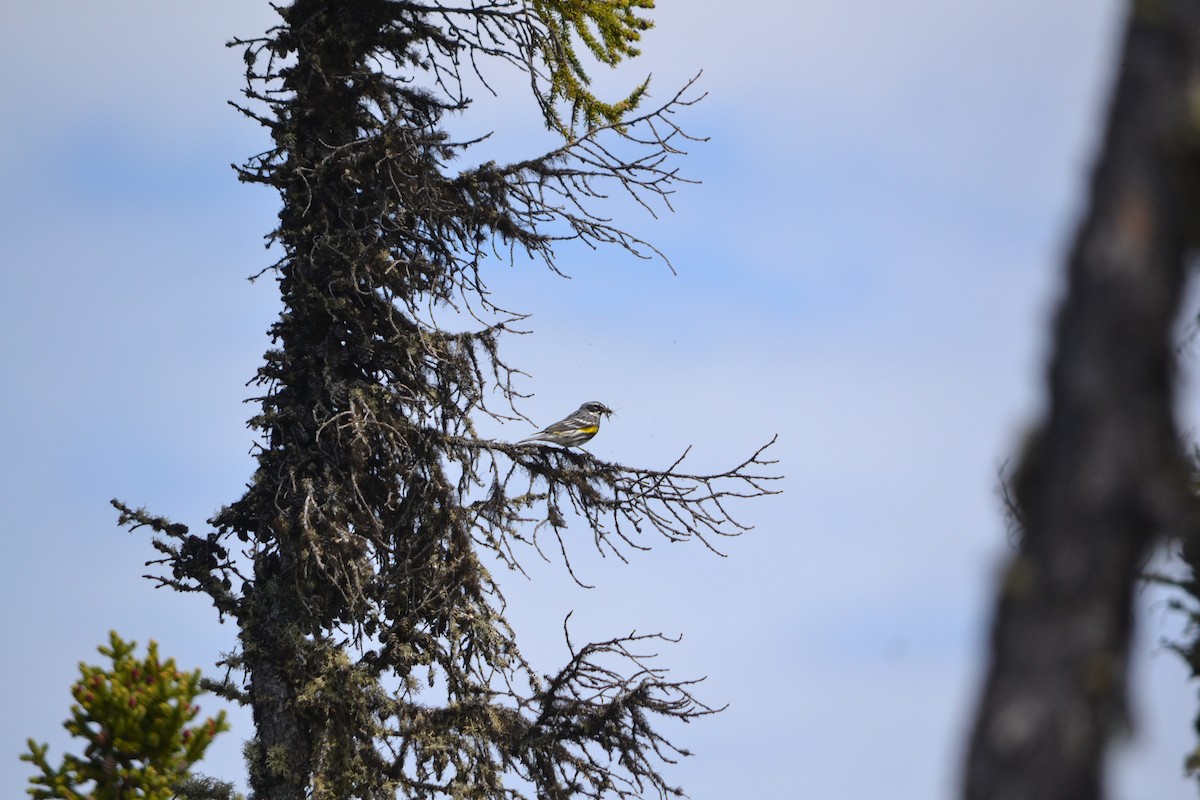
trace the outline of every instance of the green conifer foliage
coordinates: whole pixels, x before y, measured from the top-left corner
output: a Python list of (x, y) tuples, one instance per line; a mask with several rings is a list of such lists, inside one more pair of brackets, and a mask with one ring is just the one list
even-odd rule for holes
[[(224, 662), (244, 677), (219, 691), (252, 707), (257, 733), (247, 748), (250, 784), (256, 800), (345, 800), (349, 798), (571, 798), (678, 794), (659, 770), (683, 751), (658, 732), (661, 719), (689, 720), (713, 711), (692, 695), (693, 682), (669, 679), (652, 659), (660, 636), (628, 636), (571, 647), (571, 659), (555, 671), (536, 670), (521, 654), (489, 562), (519, 569), (521, 557), (550, 541), (569, 559), (564, 528), (577, 524), (605, 554), (645, 549), (652, 534), (705, 544), (746, 529), (728, 514), (737, 499), (770, 494), (761, 449), (731, 470), (715, 474), (649, 469), (602, 461), (588, 452), (487, 440), (476, 434), (475, 418), (522, 419), (500, 343), (522, 316), (502, 309), (486, 288), (487, 269), (518, 250), (556, 267), (554, 247), (565, 240), (614, 245), (641, 257), (657, 252), (588, 207), (614, 190), (663, 205), (680, 180), (671, 159), (689, 139), (671, 117), (694, 100), (680, 93), (650, 112), (634, 111), (645, 88), (608, 107), (590, 93), (577, 53), (590, 51), (608, 64), (633, 53), (647, 0), (492, 0), (450, 5), (370, 0), (297, 0), (278, 9), (282, 22), (263, 37), (244, 41), (248, 83), (243, 112), (268, 128), (275, 145), (238, 169), (241, 179), (280, 193), (279, 224), (270, 237), (285, 253), (274, 267), (283, 307), (257, 379), (257, 469), (244, 495), (217, 513), (203, 538), (182, 525), (117, 502), (122, 524), (153, 529), (165, 586), (205, 594), (238, 625), (240, 648)], [(445, 132), (445, 116), (469, 109), (462, 77), (498, 59), (526, 70), (550, 125), (564, 134), (562, 147), (527, 159), (457, 170), (451, 166), (470, 146)]]
[[(532, 28), (542, 35), (532, 48), (540, 57), (550, 78), (550, 91), (543, 106), (549, 125), (570, 136), (580, 122), (589, 130), (605, 124), (617, 125), (637, 108), (649, 87), (649, 78), (643, 81), (623, 100), (613, 103), (603, 102), (588, 89), (591, 81), (576, 50), (574, 37), (578, 37), (597, 60), (608, 66), (616, 66), (622, 59), (640, 55), (635, 44), (652, 24), (647, 18), (638, 16), (638, 10), (654, 8), (654, 0), (532, 0), (531, 9), (545, 29)], [(569, 122), (563, 120), (558, 109), (558, 99), (566, 100), (570, 107)]]
[(193, 764), (200, 760), (216, 735), (228, 729), (224, 712), (193, 725), (201, 709), (193, 702), (203, 692), (199, 670), (188, 673), (179, 671), (173, 658), (160, 662), (156, 642), (150, 641), (145, 658), (134, 657), (136, 642), (126, 642), (112, 631), (109, 644), (97, 649), (112, 662), (109, 666), (80, 665), (80, 679), (72, 687), (71, 717), (63, 724), (70, 733), (87, 741), (83, 756), (65, 755), (59, 767), (52, 766), (47, 758), (48, 745), (28, 740), (29, 752), (20, 756), (41, 771), (31, 778), (28, 793), (38, 800), (105, 800), (123, 798), (146, 800), (170, 800)]

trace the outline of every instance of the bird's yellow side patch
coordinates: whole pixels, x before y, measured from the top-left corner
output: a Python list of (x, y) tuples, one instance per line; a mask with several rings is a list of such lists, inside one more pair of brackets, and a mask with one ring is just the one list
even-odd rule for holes
[(598, 432), (599, 426), (597, 425), (591, 425), (593, 426), (580, 427), (578, 430), (579, 433), (588, 434), (594, 434)]

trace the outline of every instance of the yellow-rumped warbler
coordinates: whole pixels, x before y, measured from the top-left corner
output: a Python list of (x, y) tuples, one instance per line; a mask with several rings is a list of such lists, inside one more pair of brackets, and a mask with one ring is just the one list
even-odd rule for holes
[(518, 443), (537, 441), (546, 441), (566, 447), (578, 446), (588, 441), (595, 436), (598, 431), (602, 416), (611, 416), (612, 410), (600, 402), (590, 401), (585, 403), (570, 415)]

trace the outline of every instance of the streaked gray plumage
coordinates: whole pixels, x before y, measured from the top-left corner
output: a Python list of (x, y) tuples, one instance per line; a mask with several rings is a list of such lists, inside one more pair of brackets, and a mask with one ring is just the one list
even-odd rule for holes
[(518, 443), (544, 441), (567, 447), (578, 446), (588, 441), (595, 436), (599, 429), (601, 418), (612, 414), (612, 410), (602, 403), (595, 401), (589, 401), (580, 406), (575, 412)]

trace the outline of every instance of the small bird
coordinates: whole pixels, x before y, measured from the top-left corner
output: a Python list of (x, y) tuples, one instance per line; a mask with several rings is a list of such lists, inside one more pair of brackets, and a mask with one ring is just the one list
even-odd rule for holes
[(567, 447), (577, 446), (585, 443), (595, 436), (598, 431), (602, 416), (611, 416), (612, 410), (600, 402), (590, 401), (580, 406), (575, 412), (518, 443), (537, 441), (545, 441)]

